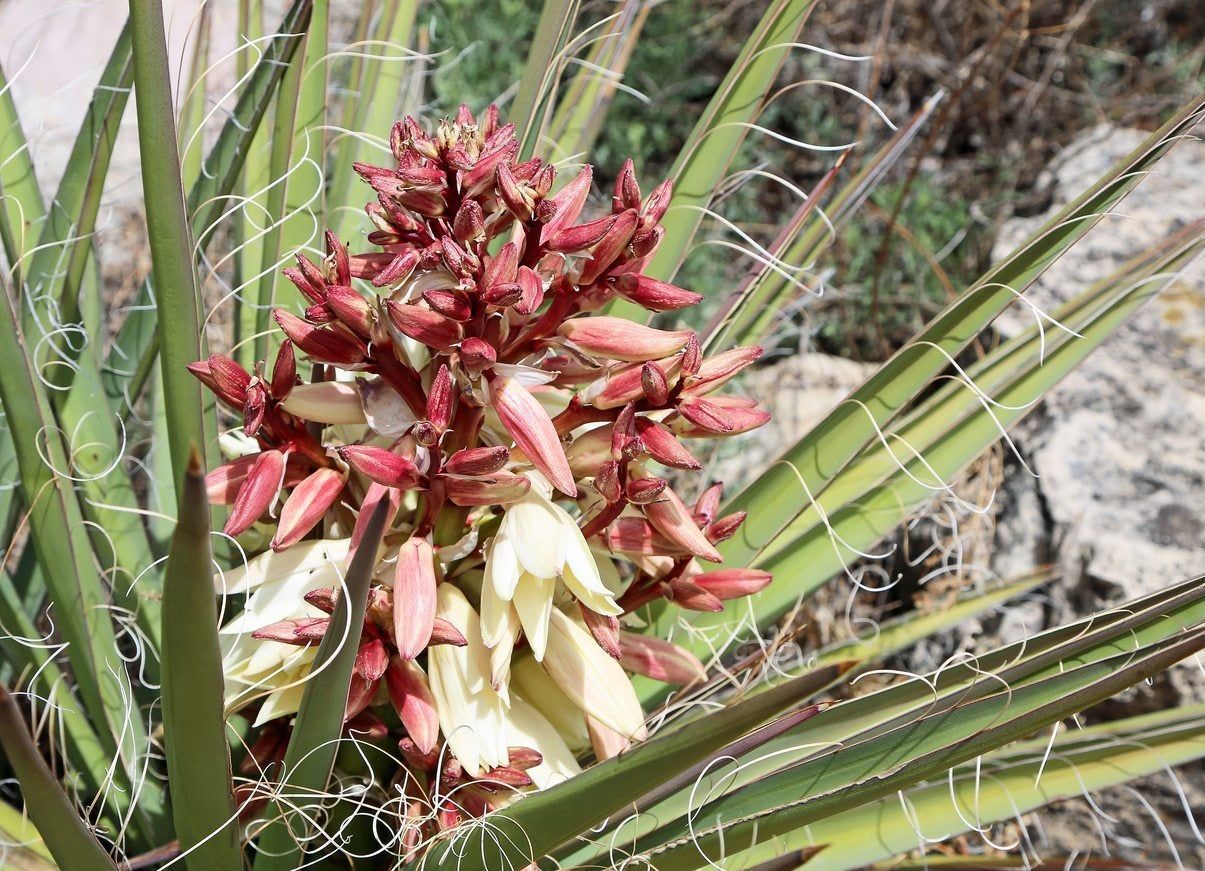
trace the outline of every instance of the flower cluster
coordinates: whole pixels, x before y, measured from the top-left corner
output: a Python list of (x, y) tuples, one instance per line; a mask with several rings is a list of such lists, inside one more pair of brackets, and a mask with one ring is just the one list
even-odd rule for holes
[[(456, 795), (433, 809), (432, 825), (447, 826), (506, 802), (519, 787), (545, 785), (576, 773), (581, 752), (608, 757), (646, 736), (644, 715), (627, 673), (688, 685), (705, 675), (696, 657), (663, 639), (640, 633), (634, 612), (661, 598), (688, 610), (713, 611), (770, 583), (764, 571), (703, 568), (722, 559), (716, 545), (736, 533), (743, 515), (718, 516), (722, 490), (714, 484), (689, 506), (674, 489), (683, 472), (702, 468), (689, 442), (747, 432), (769, 419), (752, 399), (716, 393), (762, 351), (742, 347), (705, 358), (694, 331), (661, 329), (596, 312), (618, 296), (657, 313), (695, 305), (700, 295), (643, 274), (661, 239), (671, 182), (643, 195), (629, 160), (615, 183), (608, 215), (581, 220), (594, 183), (589, 165), (560, 188), (555, 168), (535, 158), (521, 163), (513, 125), (501, 125), (492, 106), (479, 121), (464, 107), (430, 134), (408, 117), (391, 132), (392, 167), (356, 166), (377, 197), (367, 208), (376, 252), (353, 254), (329, 232), (322, 262), (302, 257), (286, 274), (305, 299), (301, 315), (279, 308), (273, 316), (285, 336), (269, 372), (262, 363), (250, 374), (230, 358), (215, 355), (191, 368), (223, 404), (242, 415), (243, 429), (222, 439), (233, 458), (207, 478), (211, 501), (230, 505), (226, 533), (254, 546), (255, 533), (271, 532), (269, 549), (217, 580), (220, 592), (248, 595), (242, 613), (225, 628), (229, 706), (248, 708), (272, 736), (296, 712), (316, 646), (329, 628), (346, 556), (357, 547), (380, 548), (345, 711), (349, 725), (398, 740), (416, 803)], [(389, 520), (383, 541), (361, 541), (368, 516), (386, 502)], [(282, 742), (266, 738), (256, 747), (259, 764), (272, 761)], [(299, 377), (298, 354), (309, 359), (311, 377)]]

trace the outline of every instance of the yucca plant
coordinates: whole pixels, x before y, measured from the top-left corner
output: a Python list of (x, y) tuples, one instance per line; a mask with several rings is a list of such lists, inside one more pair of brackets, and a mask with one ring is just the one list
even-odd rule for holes
[[(13, 104), (0, 82), (0, 235), (8, 264), (0, 325), (0, 387), (6, 419), (0, 462), (21, 486), (0, 492), (9, 558), (0, 577), (0, 744), (19, 789), (0, 810), (5, 862), (14, 867), (360, 868), (857, 868), (1012, 820), (1053, 800), (1086, 793), (1205, 756), (1205, 709), (1192, 707), (1082, 729), (1059, 724), (1205, 648), (1205, 582), (1197, 579), (922, 675), (865, 685), (855, 680), (913, 643), (1053, 580), (1047, 572), (970, 592), (946, 609), (886, 622), (872, 641), (849, 641), (784, 663), (776, 650), (799, 630), (786, 616), (920, 509), (1200, 251), (1203, 223), (1189, 225), (1015, 337), (973, 358), (969, 347), (1201, 120), (1205, 103), (1193, 102), (954, 301), (830, 415), (733, 496), (706, 481), (692, 444), (754, 431), (767, 415), (731, 387), (869, 193), (930, 119), (934, 100), (873, 153), (843, 156), (765, 246), (746, 238), (757, 265), (733, 291), (674, 283), (804, 27), (811, 0), (771, 0), (663, 184), (643, 188), (630, 161), (615, 179), (599, 179), (586, 160), (649, 9), (628, 1), (597, 23), (563, 0), (545, 2), (522, 76), (509, 102), (424, 119), (420, 88), (427, 63), (414, 0), (362, 3), (353, 47), (331, 52), (329, 0), (295, 0), (275, 33), (265, 37), (258, 0), (241, 2), (239, 76), (227, 119), (212, 132), (205, 113), (207, 24), (200, 26), (191, 83), (173, 96), (160, 4), (130, 0), (130, 23), (112, 52), (56, 196), (44, 201)], [(129, 87), (134, 87), (153, 273), (114, 334), (91, 237)], [(688, 311), (700, 301), (714, 312), (706, 329)]]

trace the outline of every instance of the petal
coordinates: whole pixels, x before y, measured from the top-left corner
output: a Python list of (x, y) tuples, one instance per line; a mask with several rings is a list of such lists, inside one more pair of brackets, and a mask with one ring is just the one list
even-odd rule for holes
[(553, 595), (556, 583), (554, 578), (541, 579), (527, 574), (517, 589), (514, 598), (514, 606), (536, 661), (543, 660), (548, 641), (549, 621), (553, 604)]

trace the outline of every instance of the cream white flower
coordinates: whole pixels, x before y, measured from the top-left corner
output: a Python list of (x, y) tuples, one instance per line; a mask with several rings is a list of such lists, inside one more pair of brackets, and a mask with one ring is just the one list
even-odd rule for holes
[(342, 566), (348, 554), (349, 539), (302, 542), (282, 552), (267, 551), (238, 568), (214, 576), (215, 591), (225, 594), (249, 594), (242, 612), (219, 630), (222, 649), (228, 711), (234, 711), (259, 698), (265, 698), (254, 725), (297, 712), (316, 650), (315, 646), (301, 646), (253, 638), (252, 632), (281, 621), (307, 617), (324, 617), (324, 613), (304, 600), (305, 594), (319, 588), (340, 586)]
[(510, 746), (531, 748), (537, 750), (542, 756), (542, 762), (526, 771), (537, 787), (543, 789), (570, 778), (581, 770), (572, 751), (554, 726), (532, 705), (520, 698), (513, 697), (506, 716), (507, 741)]
[(532, 487), (524, 498), (506, 507), (498, 533), (489, 545), (482, 591), (482, 634), (487, 646), (494, 647), (513, 641), (514, 615), (521, 626), (536, 659), (542, 661), (548, 644), (549, 627), (558, 580), (584, 605), (599, 614), (615, 616), (622, 612), (601, 576), (593, 554), (573, 518), (552, 500), (552, 486), (538, 472), (528, 472)]
[(479, 617), (462, 592), (451, 583), (441, 583), (438, 589), (437, 616), (450, 621), (463, 635), (467, 643), (463, 648), (448, 644), (436, 645), (428, 649), (428, 675), (441, 729), (451, 751), (471, 775), (480, 776), (486, 771), (509, 762), (506, 726), (506, 701), (491, 685), (489, 653), (482, 640)]
[(550, 618), (547, 654), (543, 661), (544, 668), (562, 692), (582, 711), (626, 738), (639, 741), (647, 736), (642, 707), (628, 676), (619, 663), (602, 649), (582, 622), (555, 608)]

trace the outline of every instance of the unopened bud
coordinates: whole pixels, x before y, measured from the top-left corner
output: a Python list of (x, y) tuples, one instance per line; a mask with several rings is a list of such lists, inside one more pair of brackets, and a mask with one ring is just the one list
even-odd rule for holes
[(664, 370), (655, 362), (651, 361), (644, 364), (641, 371), (641, 386), (643, 394), (650, 404), (656, 407), (663, 406), (669, 399), (669, 387)]
[(667, 485), (665, 479), (654, 477), (632, 479), (628, 482), (625, 491), (627, 498), (631, 503), (640, 505), (652, 502), (660, 498)]

